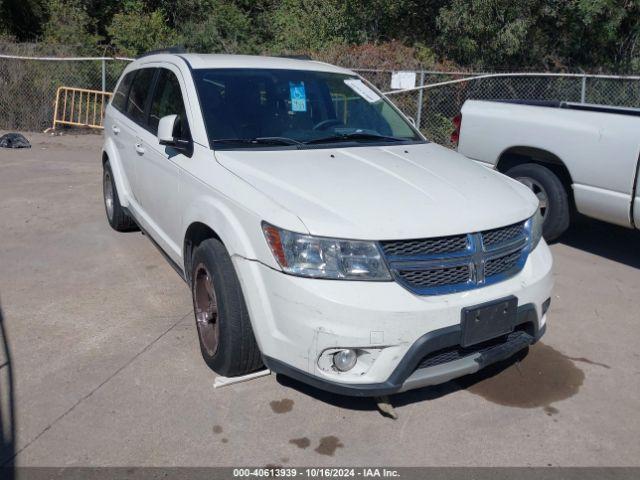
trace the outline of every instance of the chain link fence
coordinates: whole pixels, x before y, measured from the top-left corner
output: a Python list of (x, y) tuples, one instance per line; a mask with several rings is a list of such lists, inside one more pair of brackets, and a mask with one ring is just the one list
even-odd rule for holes
[(128, 63), (126, 59), (101, 58), (80, 58), (24, 57), (0, 55), (0, 130), (41, 131), (52, 125), (56, 92), (57, 88), (61, 86), (110, 91), (114, 88), (121, 73)]
[(414, 119), (422, 132), (431, 140), (446, 146), (450, 146), (450, 136), (454, 128), (452, 120), (460, 111), (464, 102), (468, 99), (489, 100), (553, 100), (640, 108), (640, 77), (636, 76), (536, 73), (502, 73), (496, 74), (460, 72), (417, 72), (417, 87), (413, 89), (390, 91), (392, 72), (377, 70), (356, 70), (361, 75), (379, 88), (408, 116)]
[[(449, 138), (453, 128), (452, 120), (467, 99), (501, 99), (556, 100), (633, 107), (640, 107), (640, 77), (627, 77), (608, 75), (559, 74), (543, 73), (511, 73), (489, 74), (469, 72), (416, 71), (416, 89), (390, 91), (393, 71), (354, 69), (361, 75), (380, 89), (408, 116), (413, 119), (428, 139), (450, 147)], [(121, 73), (131, 59), (103, 57), (80, 58), (32, 57), (9, 55), (0, 55), (0, 130), (41, 131), (52, 125), (56, 89), (61, 86), (112, 91)]]

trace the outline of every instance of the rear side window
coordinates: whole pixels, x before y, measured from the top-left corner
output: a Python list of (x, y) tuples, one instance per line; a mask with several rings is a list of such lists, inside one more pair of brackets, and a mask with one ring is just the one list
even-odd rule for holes
[(145, 112), (145, 108), (148, 97), (151, 91), (152, 83), (156, 69), (150, 68), (147, 68), (138, 70), (130, 90), (126, 112), (131, 119), (137, 123), (143, 125), (146, 123)]
[(149, 121), (149, 130), (156, 135), (160, 118), (165, 116), (174, 114), (178, 115), (178, 119), (174, 133), (175, 137), (183, 139), (189, 139), (190, 137), (183, 98), (179, 82), (174, 73), (167, 69), (161, 69), (159, 75), (153, 99), (151, 105)]
[(113, 96), (111, 103), (116, 109), (122, 112), (126, 111), (126, 104), (130, 86), (134, 77), (136, 72), (133, 71), (126, 74), (120, 83), (116, 91)]

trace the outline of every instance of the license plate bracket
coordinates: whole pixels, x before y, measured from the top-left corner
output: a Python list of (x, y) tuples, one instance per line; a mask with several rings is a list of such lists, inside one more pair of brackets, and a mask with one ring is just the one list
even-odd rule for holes
[(517, 318), (517, 311), (518, 301), (515, 296), (510, 296), (501, 299), (474, 306), (463, 308), (461, 314), (461, 347), (468, 347), (509, 333), (513, 331)]

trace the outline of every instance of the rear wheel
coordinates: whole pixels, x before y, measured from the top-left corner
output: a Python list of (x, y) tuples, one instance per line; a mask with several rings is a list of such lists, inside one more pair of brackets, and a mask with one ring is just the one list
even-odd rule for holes
[(527, 186), (538, 198), (543, 222), (543, 237), (549, 241), (554, 240), (564, 233), (570, 224), (570, 205), (567, 192), (560, 179), (548, 167), (533, 163), (527, 163), (512, 168), (505, 173)]
[(130, 216), (125, 212), (120, 203), (111, 167), (109, 161), (106, 161), (103, 166), (103, 198), (108, 222), (113, 229), (121, 232), (137, 230), (137, 226)]
[(219, 374), (225, 376), (243, 375), (258, 369), (262, 366), (261, 354), (256, 343), (242, 291), (230, 257), (224, 245), (218, 240), (211, 238), (203, 241), (194, 251), (192, 261), (191, 281), (194, 312), (202, 356), (209, 367)]

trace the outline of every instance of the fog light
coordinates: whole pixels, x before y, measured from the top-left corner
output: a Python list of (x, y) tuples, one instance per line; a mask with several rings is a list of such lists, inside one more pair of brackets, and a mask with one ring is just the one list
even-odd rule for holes
[(357, 354), (355, 350), (351, 349), (346, 349), (338, 352), (334, 354), (333, 359), (333, 363), (336, 369), (343, 372), (347, 371), (351, 369), (355, 366), (357, 359)]

